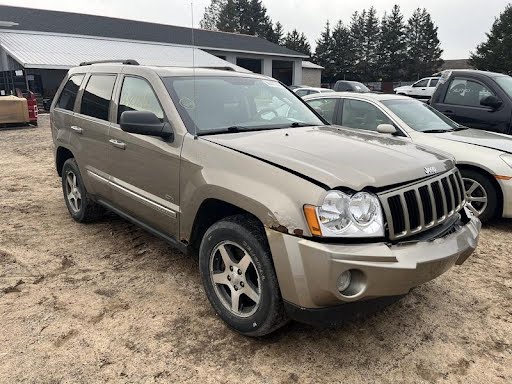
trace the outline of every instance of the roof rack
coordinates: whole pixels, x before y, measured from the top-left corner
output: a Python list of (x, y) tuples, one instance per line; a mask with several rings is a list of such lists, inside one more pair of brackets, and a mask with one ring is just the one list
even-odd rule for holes
[(136, 65), (136, 66), (140, 65), (136, 60), (130, 59), (127, 59), (123, 60), (106, 60), (94, 61), (84, 62), (80, 63), (80, 66), (84, 66), (96, 64), (116, 63), (118, 63), (126, 65)]

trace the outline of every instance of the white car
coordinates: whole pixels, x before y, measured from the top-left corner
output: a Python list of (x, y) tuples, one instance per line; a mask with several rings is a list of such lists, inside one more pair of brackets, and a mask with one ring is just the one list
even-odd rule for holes
[(292, 90), (300, 97), (302, 97), (313, 94), (326, 93), (331, 93), (335, 92), (331, 89), (323, 88), (307, 87), (303, 87), (301, 88), (297, 88)]
[(429, 78), (424, 78), (409, 86), (405, 86), (399, 87), (394, 89), (395, 94), (401, 95), (405, 95), (411, 97), (423, 99), (427, 99), (431, 98), (433, 94), (440, 79), (440, 77), (427, 77)]
[(466, 128), (456, 123), (426, 104), (408, 97), (396, 95), (373, 94), (335, 93), (329, 94), (305, 96), (304, 100), (328, 121), (333, 124), (360, 130), (376, 131), (385, 134), (390, 134), (421, 145), (426, 145), (453, 155), (457, 162), (465, 184), (467, 201), (476, 215), (484, 222), (498, 216), (512, 219), (512, 136), (491, 132)]

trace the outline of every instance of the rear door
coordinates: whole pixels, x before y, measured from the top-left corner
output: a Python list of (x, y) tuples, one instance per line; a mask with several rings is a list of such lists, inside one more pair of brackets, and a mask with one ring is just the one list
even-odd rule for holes
[(70, 141), (86, 187), (89, 193), (108, 198), (109, 192), (107, 167), (108, 159), (108, 137), (110, 125), (109, 118), (111, 99), (117, 75), (113, 74), (93, 73), (87, 76), (79, 96), (79, 110), (75, 116), (71, 131)]
[(176, 237), (178, 233), (179, 205), (179, 175), (181, 146), (179, 141), (169, 142), (159, 137), (135, 134), (122, 131), (119, 124), (119, 120), (123, 111), (146, 111), (153, 112), (161, 121), (168, 120), (152, 84), (145, 78), (133, 75), (124, 75), (120, 80), (115, 99), (117, 104), (115, 119), (110, 131), (108, 151), (110, 180), (112, 189), (112, 203), (122, 211), (163, 233)]
[(71, 127), (74, 125), (75, 107), (76, 102), (81, 85), (85, 77), (85, 74), (76, 74), (71, 76), (67, 81), (52, 109), (51, 118), (52, 134), (55, 141), (59, 143), (67, 145), (71, 134)]
[(509, 133), (510, 120), (512, 111), (509, 104), (505, 103), (499, 108), (495, 110), (489, 107), (483, 106), (479, 103), (482, 99), (490, 95), (495, 95), (503, 100), (507, 100), (506, 95), (496, 94), (497, 88), (490, 83), (483, 80), (464, 76), (454, 76), (449, 81), (446, 87), (445, 94), (440, 97), (439, 103), (436, 103), (435, 108), (458, 123), (468, 127), (493, 131), (503, 133)]

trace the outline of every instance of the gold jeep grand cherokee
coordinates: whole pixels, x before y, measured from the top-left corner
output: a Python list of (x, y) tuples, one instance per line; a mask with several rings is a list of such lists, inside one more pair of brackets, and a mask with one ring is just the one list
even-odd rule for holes
[(182, 251), (190, 250), (199, 255), (199, 266), (205, 292), (216, 313), (231, 327), (244, 335), (259, 336), (270, 333), (291, 318), (310, 323), (333, 324), (350, 312), (409, 293), (410, 289), (439, 276), (455, 264), (462, 264), (476, 247), (481, 223), (465, 209), (463, 182), (453, 160), (433, 151), (398, 139), (330, 125), (280, 82), (264, 76), (216, 69), (148, 67), (129, 61), (119, 64), (87, 64), (70, 70), (50, 108), (57, 170), (62, 179), (63, 195), (71, 216), (78, 222), (91, 222), (108, 209), (168, 241)]

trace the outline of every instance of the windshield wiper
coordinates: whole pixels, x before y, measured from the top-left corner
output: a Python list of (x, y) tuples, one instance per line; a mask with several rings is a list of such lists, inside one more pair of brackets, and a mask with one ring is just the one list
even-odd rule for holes
[(270, 129), (267, 127), (255, 127), (233, 126), (229, 126), (231, 127), (222, 128), (207, 130), (202, 131), (197, 133), (198, 136), (212, 135), (228, 133), (234, 133), (247, 132), (260, 131)]
[(446, 129), (433, 129), (429, 130), (420, 131), (423, 133), (441, 133), (452, 132), (456, 130), (454, 129), (448, 130)]
[(460, 131), (469, 129), (469, 128), (464, 126), (460, 126), (456, 128), (452, 131)]
[(289, 127), (295, 128), (300, 127), (312, 127), (319, 126), (316, 124), (309, 124), (301, 122), (292, 122)]

